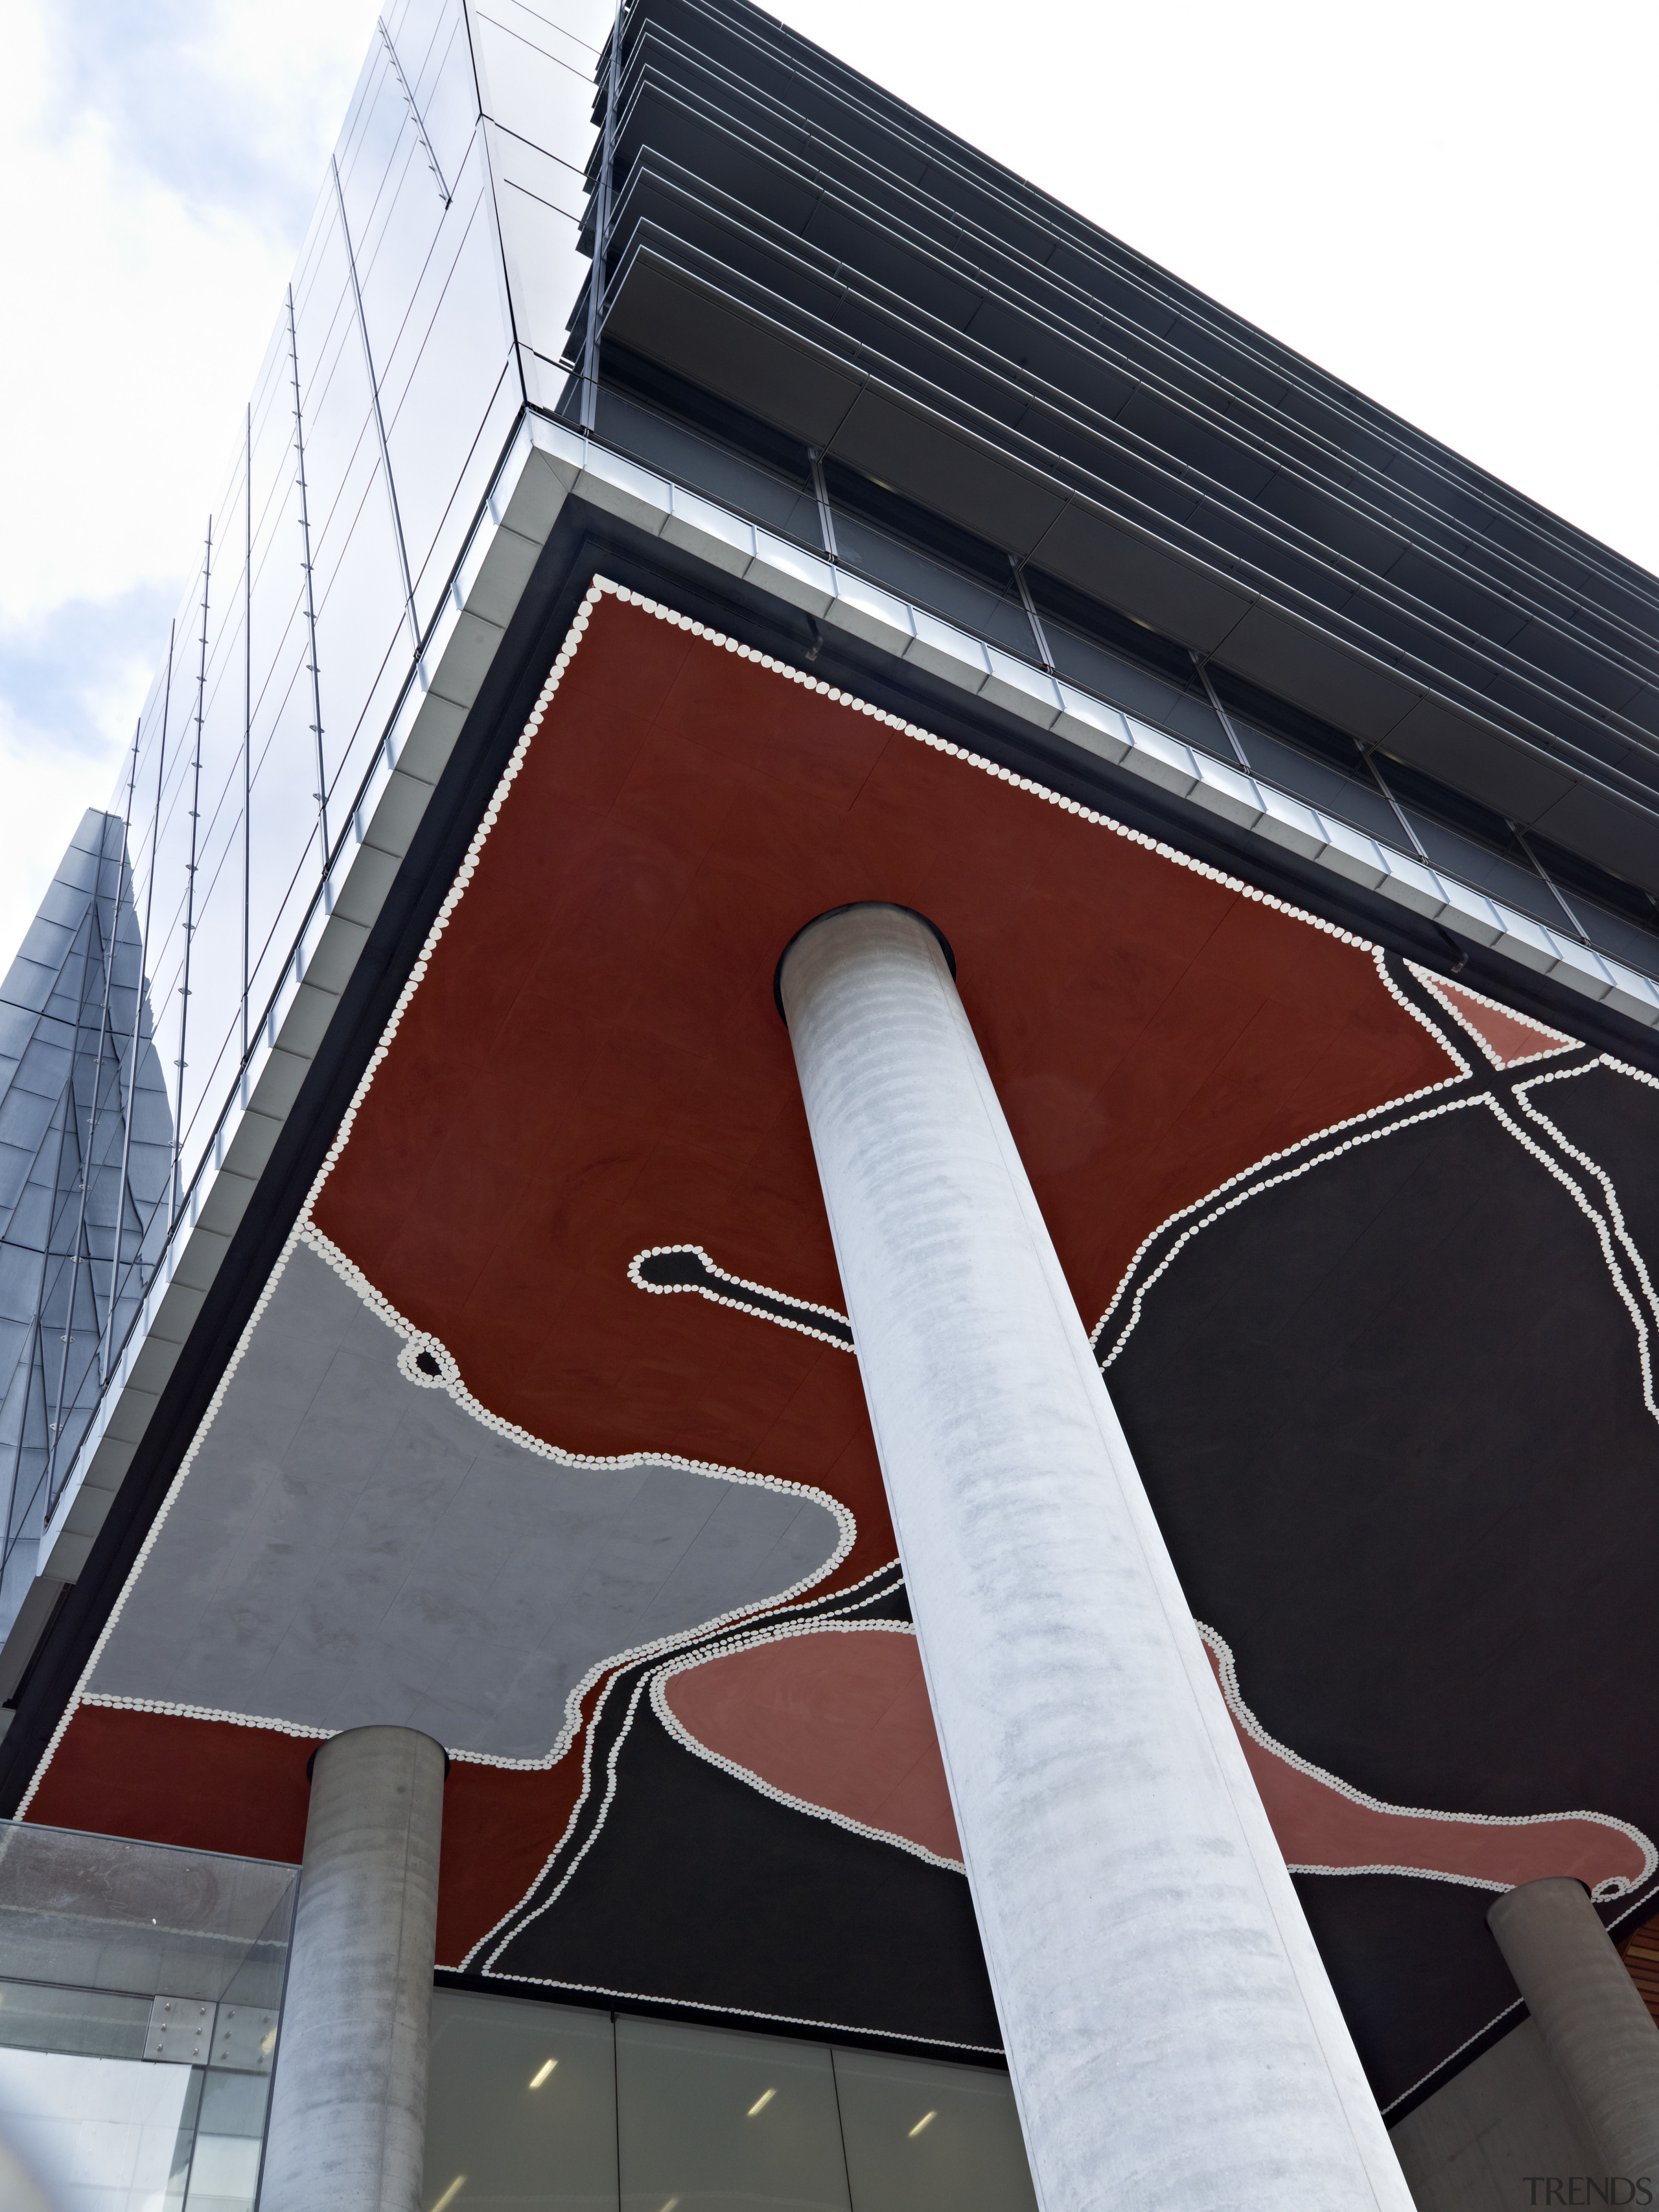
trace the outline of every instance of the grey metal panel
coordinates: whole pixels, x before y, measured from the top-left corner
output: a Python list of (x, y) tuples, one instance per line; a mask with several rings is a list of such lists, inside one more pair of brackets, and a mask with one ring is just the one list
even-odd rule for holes
[(810, 444), (823, 447), (830, 442), (861, 388), (863, 379), (793, 338), (776, 325), (766, 326), (723, 295), (641, 251), (631, 256), (606, 308), (605, 334), (746, 407)]
[(915, 406), (867, 382), (827, 444), (829, 452), (878, 482), (901, 488), (912, 498), (1016, 553), (1030, 555), (1056, 524), (1066, 503), (1063, 494)]
[(191, 1465), (185, 1492), (132, 1586), (91, 1686), (94, 1692), (270, 1717), (322, 1731), (383, 1723), (421, 1729), (454, 1747), (506, 1757), (544, 1756), (561, 1733), (566, 1698), (589, 1668), (610, 1656), (776, 1595), (825, 1564), (838, 1539), (831, 1513), (796, 1490), (726, 1480), (662, 1462), (592, 1468), (556, 1465), (486, 1426), (440, 1390), (416, 1386), (398, 1369), (401, 1338), (303, 1245), (295, 1250)]

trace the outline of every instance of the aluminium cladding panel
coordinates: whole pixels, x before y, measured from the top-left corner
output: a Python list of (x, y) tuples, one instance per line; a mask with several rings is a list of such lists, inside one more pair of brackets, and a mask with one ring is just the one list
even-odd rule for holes
[[(1332, 676), (1336, 678), (1338, 717), (1373, 738), (1399, 726), (1399, 749), (1480, 789), (1501, 806), (1606, 857), (1623, 872), (1653, 870), (1650, 828), (1595, 786), (1630, 776), (1635, 790), (1655, 779), (1649, 748), (1650, 678), (1659, 672), (1652, 605), (1641, 622), (1602, 620), (1598, 634), (1572, 632), (1579, 604), (1598, 579), (1581, 568), (1577, 593), (1565, 595), (1540, 571), (1485, 582), (1458, 568), (1470, 550), (1467, 538), (1414, 550), (1410, 583), (1382, 574), (1405, 558), (1405, 541), (1394, 528), (1364, 526), (1342, 485), (1321, 479), (1308, 463), (1268, 449), (1238, 477), (1248, 447), (1238, 421), (1215, 413), (1205, 428), (1187, 399), (1176, 405), (1140, 389), (1114, 425), (1097, 416), (1090, 466), (1115, 483), (1127, 462), (1131, 472), (1108, 498), (1136, 510), (1152, 532), (1182, 540), (1164, 583), (1145, 544), (1122, 536), (1073, 546), (1065, 541), (1079, 525), (1073, 510), (1038, 558), (1103, 596), (1229, 661), (1231, 640), (1197, 635), (1192, 597), (1192, 556), (1227, 568), (1244, 560), (1255, 564), (1264, 595), (1302, 618), (1276, 622), (1238, 641), (1251, 672), (1315, 710), (1332, 713)], [(824, 349), (833, 356), (859, 355), (854, 330), (869, 331), (869, 311), (879, 291), (868, 270), (893, 260), (894, 202), (903, 198), (907, 216), (917, 197), (903, 179), (894, 179), (892, 201), (863, 217), (866, 243), (838, 233), (821, 274), (841, 306), (819, 308), (846, 329)], [(725, 207), (732, 254), (743, 264), (777, 205), (787, 212), (792, 171), (781, 167), (775, 192), (747, 186), (754, 208), (742, 206), (742, 179), (731, 161), (752, 168), (761, 155), (752, 141), (740, 147), (722, 118), (703, 117), (702, 145), (686, 137), (684, 100), (672, 138), (680, 158), (711, 169), (740, 193)], [(912, 422), (895, 424), (884, 439), (881, 410), (867, 426), (859, 420), (860, 399), (842, 423), (840, 449), (854, 465), (891, 483), (894, 454), (911, 466), (920, 441)], [(1033, 386), (1018, 397), (1024, 410), (1019, 430), (1077, 458), (1083, 417), (1061, 392)], [(776, 415), (765, 403), (774, 376), (764, 343), (749, 348), (750, 386), (714, 386), (810, 438), (806, 409)], [(967, 349), (958, 314), (936, 330), (931, 374), (962, 396), (983, 379), (978, 369), (962, 385)], [(811, 213), (794, 226), (804, 252), (828, 220), (823, 210), (836, 195), (821, 173), (831, 153), (822, 129), (811, 145), (817, 174), (803, 169), (800, 185), (817, 185)], [(1456, 687), (1478, 722), (1492, 714), (1512, 723), (1509, 733), (1483, 748), (1469, 744), (1463, 724), (1470, 718), (1440, 700), (1425, 714), (1425, 689)], [(915, 305), (925, 255), (912, 237), (913, 281), (888, 295), (909, 337), (894, 336), (892, 346), (911, 356), (924, 317)], [(631, 112), (647, 135), (669, 125), (645, 116), (642, 101), (665, 117), (680, 87), (640, 88)], [(1293, 513), (1272, 514), (1251, 503), (1270, 482), (1294, 487)], [(749, 10), (678, 9), (663, 0), (655, 15), (752, 24)], [(1565, 762), (1540, 777), (1541, 758), (1522, 773), (1522, 745), (1575, 748)], [(1030, 550), (999, 523), (994, 500), (973, 520), (982, 532), (1017, 550)], [(949, 506), (951, 493), (919, 480), (904, 487), (925, 504)], [(667, 50), (653, 22), (636, 33), (635, 52)], [(1321, 653), (1313, 649), (1322, 629), (1342, 633), (1351, 650)], [(1417, 663), (1415, 678), (1391, 678), (1385, 665), (1407, 653)], [(1635, 579), (1638, 572), (1583, 540), (1585, 552)], [(962, 496), (961, 471), (945, 470), (945, 483)], [(809, 261), (800, 261), (792, 297), (808, 279)], [(1626, 707), (1638, 711), (1637, 721), (1613, 723)], [(942, 390), (935, 397), (948, 416), (953, 405)], [(1340, 475), (1352, 477), (1352, 462), (1341, 455)], [(690, 359), (671, 364), (697, 378)], [(1540, 530), (1553, 522), (1539, 512), (1532, 517)], [(1524, 644), (1519, 658), (1509, 647), (1518, 635)], [(993, 366), (995, 348), (978, 357)]]
[(606, 334), (936, 511), (1314, 713), (1393, 751), (1634, 879), (1659, 888), (1659, 836), (1648, 808), (1426, 684), (1362, 642), (1334, 635), (1314, 616), (1282, 605), (1130, 518), (1113, 514), (886, 380), (872, 361), (837, 354), (830, 331), (792, 327), (786, 302), (740, 296), (756, 290), (654, 228), (641, 232), (619, 273), (607, 312)]
[[(1012, 314), (1021, 343), (1003, 346), (1062, 390), (1074, 389), (1077, 370), (1048, 349), (1080, 346), (1095, 363), (1094, 403), (1105, 354), (1121, 354), (1122, 395), (1157, 411), (1175, 401), (1199, 442), (1188, 457), (1207, 469), (1226, 447), (1262, 448), (1291, 470), (1242, 466), (1288, 522), (1299, 521), (1310, 475), (1362, 501), (1350, 514), (1348, 549), (1381, 569), (1405, 551), (1400, 526), (1457, 557), (1467, 574), (1462, 615), (1479, 624), (1483, 587), (1471, 562), (1501, 586), (1486, 609), (1507, 623), (1513, 586), (1524, 579), (1552, 615), (1583, 621), (1593, 641), (1634, 638), (1650, 657), (1656, 596), (1650, 578), (1363, 398), (763, 15), (720, 0), (656, 0), (629, 43), (690, 97), (699, 88), (716, 117), (744, 106), (741, 137), (768, 139), (815, 173), (814, 213), (834, 202), (872, 205), (890, 225), (896, 216), (962, 283), (987, 295), (970, 319), (944, 310), (949, 321), (981, 337)], [(920, 306), (928, 298), (918, 268), (907, 289)], [(1585, 564), (1593, 569), (1598, 604), (1585, 605)], [(1334, 543), (1328, 503), (1317, 536)], [(1590, 687), (1591, 695), (1615, 706), (1620, 695)]]

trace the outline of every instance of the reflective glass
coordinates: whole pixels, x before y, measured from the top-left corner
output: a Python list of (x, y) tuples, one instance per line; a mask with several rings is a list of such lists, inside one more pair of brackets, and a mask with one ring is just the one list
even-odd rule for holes
[(430, 557), (461, 472), (495, 393), (509, 353), (511, 333), (506, 317), (500, 253), (488, 204), (482, 140), (476, 142), (440, 246), (424, 275), (384, 390), (386, 429), (410, 568), (416, 576), (428, 571), (428, 587), (416, 599), (422, 624), (430, 619), (434, 602)]
[(512, 283), (516, 327), (521, 341), (549, 360), (557, 361), (565, 351), (569, 316), (588, 272), (589, 263), (577, 250), (579, 210), (566, 204), (582, 198), (579, 173), (550, 155), (502, 135), (495, 143), (498, 171), (497, 206), (503, 249)]
[[(365, 441), (350, 489), (356, 499), (341, 501), (314, 557), (314, 581), (317, 590), (317, 660), (327, 779), (331, 788), (361, 719), (362, 711), (390, 652), (406, 670), (410, 656), (400, 563), (378, 451)], [(340, 824), (331, 811), (330, 838), (337, 836)], [(306, 724), (310, 723), (308, 675)]]
[(1659, 972), (1659, 936), (1591, 900), (1577, 889), (1568, 889), (1567, 898), (1593, 945), (1651, 975)]
[(179, 2155), (181, 2133), (188, 2139), (185, 2103), (197, 2084), (193, 2069), (0, 2047), (0, 2198), (21, 2211), (72, 2203), (105, 2212), (157, 2212), (181, 2205), (187, 2164)]
[[(386, 210), (405, 171), (416, 136), (406, 101), (381, 41), (376, 37), (370, 47), (371, 72), (336, 156), (357, 264), (358, 277), (368, 307), (371, 335), (389, 343), (391, 337), (370, 300), (374, 249), (383, 232)], [(398, 293), (396, 268), (388, 267), (386, 280), (394, 309)], [(434, 215), (442, 205), (422, 162)], [(405, 297), (411, 275), (402, 288)]]
[(1346, 770), (1272, 737), (1234, 716), (1232, 720), (1252, 769), (1271, 782), (1344, 819), (1395, 849), (1408, 850), (1407, 837), (1386, 797), (1377, 787), (1356, 748), (1351, 769)]
[(616, 12), (615, 0), (492, 0), (491, 12), (507, 26), (542, 44), (571, 66), (591, 75), (611, 29)]
[(440, 1990), (434, 1994), (422, 2208), (428, 2212), (450, 2191), (458, 2212), (496, 2212), (496, 2208), (537, 2208), (537, 2212), (611, 2212), (617, 2203), (616, 2098), (612, 2027), (605, 2014)]
[(0, 2046), (105, 2057), (143, 2058), (152, 2008), (147, 1997), (0, 1979)]
[(26, 1825), (0, 1824), (0, 2204), (66, 2206), (117, 2212), (252, 2212), (295, 1896), (295, 1869)]
[(1183, 738), (1222, 759), (1232, 758), (1232, 750), (1196, 676), (1178, 682), (1158, 674), (1079, 635), (1045, 614), (1045, 632), (1057, 672), (1062, 678)]
[(834, 517), (837, 551), (842, 560), (890, 588), (1030, 660), (1036, 658), (1035, 641), (1030, 621), (1011, 580), (1006, 590), (992, 589), (836, 507)]
[(1431, 866), (1443, 869), (1468, 884), (1516, 907), (1553, 927), (1567, 928), (1566, 919), (1548, 886), (1524, 860), (1507, 857), (1409, 807), (1406, 811)]
[(840, 2049), (833, 2056), (854, 2212), (1035, 2212), (1036, 2203), (1009, 2078), (999, 2072)]
[(408, 58), (403, 58), (434, 154), (448, 188), (453, 190), (477, 122), (478, 103), (470, 43), (459, 7), (447, 0), (438, 14), (428, 57), (421, 64), (418, 76), (410, 70)]
[(313, 708), (303, 612), (296, 608), (290, 621), (283, 652), (263, 695), (256, 696), (252, 760), (253, 787), (249, 888), (252, 1010), (258, 1014), (270, 994), (292, 939), (275, 940), (278, 918), (300, 875), (312, 889), (321, 880), (316, 798), (316, 759), (312, 733)]
[(512, 16), (513, 28), (481, 13), (474, 16), (474, 54), (485, 112), (507, 129), (568, 159), (572, 148), (591, 144), (594, 87), (586, 48), (574, 49), (570, 40), (532, 17), (527, 9), (502, 8), (501, 14)]
[(805, 482), (794, 483), (603, 386), (599, 395), (596, 428), (602, 439), (684, 484), (797, 540), (815, 547), (822, 545), (816, 499)]
[(758, 2209), (812, 2208), (812, 2212), (848, 2212), (848, 2196), (830, 2052), (814, 2045), (672, 2023), (622, 2019), (617, 2024), (618, 2118), (623, 2212), (726, 2212), (735, 2203)]
[(445, 247), (442, 234), (456, 220), (453, 202), (447, 209), (422, 151), (406, 104), (387, 67), (388, 87), (401, 126), (390, 170), (369, 221), (353, 229), (353, 243), (377, 374), (384, 394), (398, 349), (404, 341), (409, 319), (434, 252), (446, 263), (454, 256), (453, 239)]

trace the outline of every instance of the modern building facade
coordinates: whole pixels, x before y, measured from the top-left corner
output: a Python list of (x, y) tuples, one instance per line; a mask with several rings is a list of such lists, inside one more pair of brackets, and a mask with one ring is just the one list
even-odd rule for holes
[(1659, 2184), (1659, 2037), (1638, 1983), (1659, 1869), (1659, 1639), (1646, 1589), (1659, 1501), (1659, 583), (1297, 358), (738, 0), (410, 0), (381, 21), (116, 793), (86, 821), (0, 995), (0, 1475), (9, 1497), (0, 1615), (0, 2129), (20, 2204), (453, 2207), (1389, 2207), (1640, 2201)]

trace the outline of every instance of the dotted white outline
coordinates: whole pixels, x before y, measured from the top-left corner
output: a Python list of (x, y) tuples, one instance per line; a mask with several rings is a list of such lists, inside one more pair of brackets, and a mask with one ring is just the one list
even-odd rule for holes
[[(583, 1735), (582, 1782), (564, 1829), (538, 1875), (520, 1898), (463, 1956), (462, 1970), (499, 1935), (503, 1938), (479, 1971), (494, 1972), (495, 1958), (512, 1939), (557, 1902), (604, 1828), (617, 1790), (617, 1763), (631, 1728), (641, 1692), (652, 1678), (648, 1669), (636, 1681), (625, 1716), (606, 1759), (606, 1788), (592, 1831), (551, 1893), (532, 1911), (524, 1912), (572, 1834), (592, 1791), (592, 1753), (599, 1718), (617, 1679), (615, 1671), (607, 1680), (594, 1708), (593, 1718)], [(882, 1577), (893, 1573), (899, 1564), (893, 1560), (871, 1571), (845, 1590), (831, 1594), (839, 1612), (851, 1609), (838, 1601), (851, 1598)], [(833, 1619), (835, 1614), (823, 1614), (814, 1619)]]
[[(1647, 1322), (1616, 1261), (1607, 1224), (1573, 1177), (1510, 1115), (1496, 1096), (1487, 1092), (1481, 1097), (1510, 1134), (1563, 1186), (1595, 1230), (1605, 1264), (1620, 1302), (1626, 1306), (1636, 1331), (1642, 1376), (1644, 1402), (1650, 1416), (1659, 1424), (1659, 1403), (1656, 1402), (1650, 1335)], [(1545, 1117), (1534, 1110), (1533, 1117), (1543, 1123)]]
[[(1412, 973), (1462, 1030), (1474, 1039), (1498, 1068), (1504, 1071), (1583, 1046), (1583, 1042), (1522, 1012), (1502, 1005), (1469, 986), (1444, 978), (1413, 962), (1406, 962)], [(1503, 1058), (1480, 1030), (1471, 1018), (1455, 1005), (1448, 992), (1459, 993), (1492, 1012), (1516, 1023), (1550, 1042), (1533, 1051)]]
[[(606, 1674), (656, 1653), (673, 1650), (726, 1625), (804, 1595), (828, 1577), (848, 1556), (856, 1538), (856, 1521), (848, 1507), (816, 1486), (651, 1449), (615, 1455), (576, 1455), (544, 1442), (485, 1408), (467, 1389), (453, 1356), (440, 1340), (410, 1323), (338, 1247), (308, 1220), (301, 1224), (293, 1243), (303, 1245), (332, 1270), (383, 1323), (406, 1340), (397, 1360), (401, 1373), (418, 1387), (444, 1390), (462, 1412), (489, 1431), (554, 1465), (587, 1468), (669, 1465), (717, 1480), (761, 1487), (817, 1504), (829, 1511), (838, 1530), (836, 1548), (826, 1563), (785, 1590), (735, 1606), (690, 1629), (668, 1633), (594, 1662), (565, 1698), (565, 1721), (549, 1752), (535, 1757), (514, 1757), (448, 1747), (451, 1760), (518, 1771), (547, 1771), (566, 1754), (581, 1726), (581, 1706), (588, 1693)], [(226, 1722), (325, 1741), (337, 1731), (313, 1724), (168, 1701), (87, 1692), (81, 1703)], [(435, 1358), (441, 1371), (435, 1376), (421, 1371), (413, 1362), (422, 1351)]]
[(653, 1294), (695, 1293), (716, 1304), (797, 1332), (848, 1353), (854, 1352), (853, 1343), (787, 1315), (771, 1313), (744, 1301), (723, 1297), (703, 1283), (658, 1283), (647, 1280), (638, 1273), (642, 1262), (651, 1258), (685, 1252), (695, 1253), (708, 1273), (718, 1279), (776, 1301), (839, 1322), (850, 1331), (850, 1320), (837, 1310), (735, 1276), (716, 1265), (702, 1245), (684, 1243), (647, 1248), (629, 1262), (628, 1278), (637, 1288)]
[[(1107, 1326), (1146, 1252), (1171, 1226), (1214, 1203), (1222, 1195), (1258, 1175), (1262, 1168), (1295, 1157), (1311, 1146), (1322, 1143), (1343, 1131), (1352, 1129), (1471, 1077), (1473, 1067), (1455, 1046), (1399, 988), (1389, 972), (1382, 948), (1372, 947), (1372, 956), (1378, 975), (1387, 991), (1411, 1017), (1425, 1028), (1453, 1061), (1458, 1073), (1389, 1100), (1312, 1133), (1281, 1150), (1264, 1155), (1194, 1200), (1169, 1215), (1145, 1237), (1124, 1271), (1105, 1309), (1091, 1334), (1091, 1343), (1097, 1350)], [(1138, 1298), (1133, 1318), (1110, 1357), (1116, 1357), (1139, 1314)], [(1141, 1286), (1143, 1292), (1175, 1256), (1173, 1249), (1152, 1278)], [(1212, 1214), (1188, 1235), (1218, 1217)]]
[(1595, 1060), (1571, 1068), (1547, 1071), (1514, 1085), (1513, 1095), (1524, 1113), (1543, 1127), (1559, 1147), (1596, 1178), (1604, 1191), (1616, 1237), (1633, 1265), (1650, 1311), (1659, 1322), (1659, 1300), (1643, 1256), (1628, 1231), (1612, 1179), (1597, 1163), (1567, 1139), (1560, 1129), (1525, 1095), (1545, 1083), (1572, 1079), (1603, 1065), (1613, 1066), (1605, 1054)]
[[(1139, 1319), (1146, 1295), (1162, 1277), (1187, 1243), (1224, 1215), (1262, 1194), (1286, 1183), (1360, 1146), (1376, 1141), (1432, 1118), (1482, 1103), (1481, 1093), (1449, 1100), (1416, 1114), (1398, 1118), (1378, 1128), (1363, 1129), (1361, 1123), (1445, 1086), (1437, 1084), (1339, 1123), (1280, 1154), (1273, 1154), (1218, 1187), (1217, 1190), (1173, 1216), (1146, 1239), (1131, 1263), (1091, 1337), (1096, 1346), (1142, 1255), (1163, 1229), (1206, 1205), (1212, 1209), (1183, 1231), (1158, 1265), (1136, 1289), (1128, 1319), (1108, 1355), (1098, 1362), (1103, 1374), (1121, 1353)], [(1287, 1157), (1345, 1128), (1359, 1132), (1273, 1176), (1258, 1180), (1218, 1206), (1212, 1203), (1219, 1194), (1276, 1159)]]
[(790, 1638), (814, 1634), (889, 1633), (915, 1635), (914, 1623), (884, 1620), (827, 1620), (822, 1623), (805, 1619), (723, 1640), (712, 1648), (684, 1654), (653, 1671), (651, 1677), (653, 1709), (668, 1733), (687, 1750), (775, 1802), (870, 1839), (894, 1845), (928, 1863), (966, 1876), (964, 1862), (939, 1853), (896, 1832), (883, 1829), (778, 1788), (758, 1774), (705, 1746), (677, 1716), (669, 1702), (666, 1686), (672, 1677), (742, 1651)]
[[(477, 869), (479, 857), (590, 623), (592, 609), (607, 595), (696, 636), (999, 781), (1124, 839), (1190, 872), (1376, 958), (1377, 949), (1371, 942), (1063, 795), (776, 659), (598, 574), (585, 593), (454, 878), (406, 979), (283, 1249), (123, 1587), (13, 1817), (22, 1820), (79, 1705), (138, 1574), (142, 1571), (286, 1265), (330, 1174), (348, 1146), (355, 1122), (455, 910)], [(448, 1376), (418, 1379), (451, 1387)]]
[[(1640, 1890), (1659, 1866), (1659, 1853), (1644, 1832), (1615, 1816), (1584, 1810), (1513, 1816), (1449, 1812), (1419, 1807), (1404, 1807), (1374, 1798), (1286, 1747), (1267, 1731), (1243, 1698), (1231, 1647), (1218, 1632), (1203, 1622), (1196, 1622), (1199, 1635), (1218, 1659), (1224, 1698), (1238, 1727), (1257, 1745), (1287, 1766), (1367, 1810), (1390, 1816), (1439, 1821), (1455, 1825), (1512, 1828), (1581, 1820), (1617, 1831), (1640, 1847), (1644, 1860), (1642, 1874), (1635, 1877), (1607, 1876), (1590, 1893), (1597, 1902), (1610, 1902)], [(1386, 1874), (1430, 1879), (1502, 1893), (1515, 1886), (1432, 1868), (1392, 1863), (1350, 1866), (1286, 1862), (1290, 1872), (1332, 1876)]]
[(589, 597), (609, 595), (816, 694), (960, 762), (964, 765), (1138, 846), (1250, 902), (1259, 903), (1339, 942), (1374, 955), (1377, 950), (1371, 941), (1256, 887), (1031, 779), (1019, 775), (971, 750), (832, 685), (792, 665), (738, 642), (721, 632), (597, 574)]

